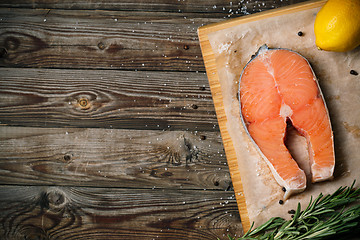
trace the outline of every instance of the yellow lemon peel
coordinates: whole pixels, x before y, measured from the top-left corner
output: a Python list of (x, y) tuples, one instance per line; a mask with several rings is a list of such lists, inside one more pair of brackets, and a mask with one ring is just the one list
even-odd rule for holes
[(328, 0), (318, 13), (315, 20), (314, 29), (316, 41), (315, 40), (316, 45), (319, 49), (328, 51), (345, 52), (353, 49), (360, 45), (360, 0)]

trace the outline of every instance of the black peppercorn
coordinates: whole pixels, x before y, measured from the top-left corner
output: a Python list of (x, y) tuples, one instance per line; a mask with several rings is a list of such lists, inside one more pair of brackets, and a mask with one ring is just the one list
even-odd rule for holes
[(282, 191), (285, 192), (286, 192), (286, 188), (284, 187), (282, 187)]
[(358, 75), (358, 72), (354, 70), (352, 70), (351, 69), (350, 74), (354, 75)]
[(300, 30), (297, 34), (299, 35), (297, 36), (303, 36), (303, 32), (301, 31)]
[(288, 213), (291, 214), (295, 214), (295, 210), (293, 209), (291, 210), (289, 210)]
[(283, 200), (279, 200), (279, 204), (283, 204), (285, 202)]

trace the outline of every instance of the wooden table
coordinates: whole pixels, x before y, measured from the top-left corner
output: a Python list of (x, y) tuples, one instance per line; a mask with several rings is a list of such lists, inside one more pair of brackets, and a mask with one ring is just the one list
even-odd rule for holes
[(226, 235), (240, 236), (242, 228), (204, 66), (197, 35), (197, 28), (203, 25), (295, 3), (303, 0), (232, 1), (214, 0), (125, 0), (79, 1), (63, 0), (2, 0), (0, 6), (0, 239), (227, 239)]

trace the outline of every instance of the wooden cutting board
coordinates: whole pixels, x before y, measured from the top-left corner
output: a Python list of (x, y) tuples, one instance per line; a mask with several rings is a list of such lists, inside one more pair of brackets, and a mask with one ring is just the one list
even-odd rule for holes
[[(354, 80), (354, 76), (350, 76), (349, 70), (360, 66), (360, 49), (347, 53), (336, 54), (317, 50), (314, 41), (313, 24), (316, 14), (326, 0), (315, 0), (237, 18), (199, 28), (198, 33), (204, 61), (215, 107), (239, 210), (244, 231), (248, 230), (253, 221), (259, 225), (277, 212), (285, 214), (300, 201), (305, 206), (311, 195), (316, 195), (321, 192), (332, 191), (341, 185), (349, 184), (360, 175), (359, 170), (349, 171), (350, 166), (358, 169), (356, 161), (360, 162), (358, 149), (360, 145), (359, 132), (360, 113), (358, 109), (360, 100), (356, 92), (360, 89), (359, 78)], [(250, 57), (264, 42), (271, 47), (289, 48), (299, 52), (311, 62), (318, 78), (327, 102), (336, 132), (335, 139), (344, 144), (336, 146), (341, 154), (337, 154), (338, 168), (335, 178), (336, 181), (312, 186), (303, 194), (292, 199), (284, 204), (287, 209), (280, 209), (278, 202), (281, 197), (281, 190), (273, 189), (269, 192), (275, 196), (260, 205), (262, 195), (257, 199), (255, 194), (257, 185), (254, 175), (248, 174), (252, 169), (244, 170), (244, 162), (260, 158), (245, 139), (243, 128), (237, 118), (239, 105), (236, 99), (238, 79), (243, 68)], [(268, 169), (255, 174), (262, 177), (263, 181), (270, 189), (277, 185), (270, 175)], [(338, 91), (347, 91), (351, 96), (344, 98)], [(334, 77), (344, 79), (339, 84)], [(352, 111), (354, 116), (346, 115), (348, 111)], [(334, 70), (329, 71), (329, 66), (333, 66)], [(297, 35), (299, 31), (303, 32), (302, 36)], [(265, 168), (260, 159), (259, 165)], [(348, 109), (342, 108), (349, 105)], [(353, 159), (349, 163), (347, 159)], [(341, 61), (341, 65), (336, 64)]]

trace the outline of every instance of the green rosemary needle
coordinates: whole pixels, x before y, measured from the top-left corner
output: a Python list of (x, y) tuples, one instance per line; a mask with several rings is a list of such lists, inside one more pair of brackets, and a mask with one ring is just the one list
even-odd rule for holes
[[(254, 222), (249, 231), (239, 238), (237, 240), (300, 240), (305, 239), (320, 240), (332, 237), (340, 237), (360, 228), (360, 205), (358, 201), (360, 198), (360, 189), (354, 189), (355, 180), (350, 187), (341, 187), (331, 194), (325, 196), (321, 194), (314, 200), (311, 198), (309, 203), (305, 210), (301, 210), (300, 202), (292, 219), (288, 220), (278, 217), (272, 218), (260, 226), (253, 229)], [(236, 240), (230, 236), (229, 237), (230, 240)], [(349, 207), (350, 203), (355, 203)]]

